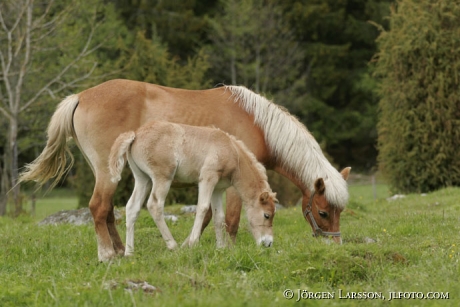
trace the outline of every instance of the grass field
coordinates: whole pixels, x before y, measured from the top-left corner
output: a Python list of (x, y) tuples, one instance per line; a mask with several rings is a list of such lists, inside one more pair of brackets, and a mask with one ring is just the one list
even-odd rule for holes
[[(110, 263), (97, 262), (96, 239), (92, 226), (37, 226), (36, 222), (51, 212), (71, 207), (77, 200), (71, 196), (50, 197), (37, 201), (37, 217), (4, 218), (0, 218), (0, 306), (277, 306), (281, 305), (296, 306), (356, 306), (460, 306), (460, 188), (449, 188), (423, 196), (414, 194), (392, 202), (385, 200), (389, 195), (384, 185), (378, 185), (375, 191), (368, 185), (352, 185), (350, 189), (351, 197), (347, 208), (342, 215), (341, 226), (344, 245), (329, 245), (311, 236), (311, 229), (303, 219), (300, 208), (283, 209), (277, 212), (274, 223), (275, 239), (273, 248), (256, 247), (248, 231), (246, 220), (242, 222), (236, 246), (221, 251), (215, 249), (212, 226), (206, 230), (198, 247), (168, 251), (150, 216), (143, 210), (136, 226), (136, 255), (129, 258), (118, 258)], [(169, 225), (178, 243), (184, 240), (193, 225), (193, 215), (180, 215), (178, 223)], [(144, 281), (156, 287), (158, 291), (150, 292), (133, 289), (131, 284)], [(126, 232), (123, 223), (117, 226), (123, 238)], [(179, 212), (180, 206), (167, 207), (168, 212)], [(421, 295), (439, 298), (422, 300)]]

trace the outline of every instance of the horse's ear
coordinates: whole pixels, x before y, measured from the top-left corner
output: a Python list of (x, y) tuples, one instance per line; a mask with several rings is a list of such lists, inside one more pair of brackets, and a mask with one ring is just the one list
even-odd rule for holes
[(261, 195), (260, 193), (259, 200), (262, 204), (268, 203), (267, 202), (270, 196), (270, 194), (267, 191), (263, 192)]
[(346, 180), (347, 180), (351, 170), (351, 167), (348, 167), (344, 168), (341, 172), (341, 174), (345, 181)]
[(324, 181), (322, 178), (318, 178), (315, 182), (314, 186), (315, 188), (316, 193), (319, 195), (323, 195), (325, 190), (325, 186)]

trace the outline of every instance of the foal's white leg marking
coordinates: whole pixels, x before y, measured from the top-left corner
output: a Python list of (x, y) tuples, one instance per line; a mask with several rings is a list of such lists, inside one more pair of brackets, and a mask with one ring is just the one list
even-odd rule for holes
[(225, 222), (224, 224), (225, 217), (222, 206), (222, 202), (223, 190), (214, 190), (211, 199), (211, 204), (213, 217), (214, 221), (216, 237), (216, 242), (217, 248), (222, 248), (226, 246), (226, 242), (224, 236), (224, 232)]
[(211, 197), (214, 188), (218, 180), (217, 178), (208, 178), (206, 179), (201, 179), (199, 183), (199, 193), (195, 219), (193, 227), (191, 232), (189, 236), (186, 240), (182, 245), (183, 246), (187, 245), (190, 247), (196, 245), (199, 240), (201, 233), (201, 229), (204, 218), (210, 206)]
[(133, 254), (134, 250), (134, 226), (151, 185), (150, 182), (150, 178), (141, 172), (132, 168), (135, 179), (135, 184), (133, 192), (126, 206), (126, 226), (127, 230), (126, 235), (126, 241), (125, 256), (129, 256)]
[(174, 249), (178, 246), (169, 229), (165, 221), (164, 216), (164, 203), (172, 181), (170, 180), (157, 180), (152, 178), (153, 185), (151, 194), (147, 203), (147, 207), (151, 215), (154, 220), (157, 227), (161, 233), (164, 240), (165, 240), (166, 244), (169, 249)]

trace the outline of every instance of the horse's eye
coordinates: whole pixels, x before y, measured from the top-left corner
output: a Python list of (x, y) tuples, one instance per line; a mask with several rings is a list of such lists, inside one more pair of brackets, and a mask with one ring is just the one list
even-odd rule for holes
[(318, 211), (318, 214), (321, 216), (319, 217), (326, 218), (328, 217), (328, 213), (323, 211)]
[(270, 217), (270, 215), (266, 213), (264, 213), (264, 215), (265, 219), (269, 219)]

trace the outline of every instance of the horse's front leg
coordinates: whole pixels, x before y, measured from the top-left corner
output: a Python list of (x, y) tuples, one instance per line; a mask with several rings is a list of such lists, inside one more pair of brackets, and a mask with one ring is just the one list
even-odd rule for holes
[(206, 215), (205, 215), (201, 229), (201, 233), (202, 235), (205, 229), (209, 224), (212, 218), (212, 208), (210, 207), (206, 213)]
[[(222, 206), (222, 202), (223, 190), (214, 190), (211, 199), (211, 203), (212, 211), (214, 218), (215, 231), (216, 235), (216, 240), (217, 248), (222, 248), (226, 246), (226, 241), (224, 235), (224, 229), (225, 225), (224, 221), (225, 217)], [(210, 211), (208, 210), (207, 214)]]
[(240, 219), (242, 206), (242, 201), (236, 191), (235, 187), (229, 187), (226, 191), (226, 207), (225, 224), (227, 228), (227, 231), (233, 243), (235, 243), (238, 230), (239, 226)]

